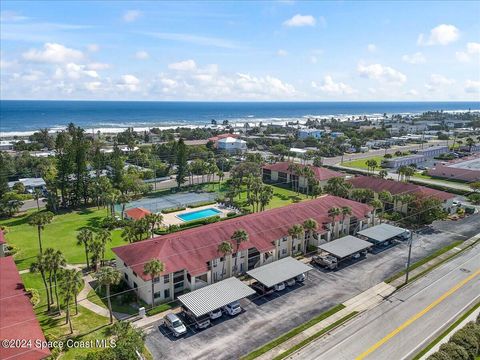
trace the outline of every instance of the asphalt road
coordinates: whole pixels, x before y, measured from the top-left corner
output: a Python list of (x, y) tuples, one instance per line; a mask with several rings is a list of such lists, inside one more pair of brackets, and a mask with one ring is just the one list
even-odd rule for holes
[(480, 245), (476, 245), (444, 265), (434, 270), (424, 277), (395, 293), (388, 299), (375, 308), (359, 316), (344, 326), (312, 343), (290, 357), (290, 359), (313, 359), (318, 360), (329, 359), (380, 359), (410, 359), (439, 334), (447, 325), (461, 314), (470, 305), (476, 302), (480, 297)]
[[(316, 268), (310, 272), (304, 285), (274, 294), (270, 297), (256, 300), (245, 299), (242, 304), (246, 311), (235, 318), (224, 317), (209, 328), (198, 332), (190, 330), (186, 337), (174, 339), (159, 321), (151, 328), (147, 330), (146, 345), (155, 359), (236, 359), (325, 311), (333, 306), (349, 299), (375, 285), (404, 268), (407, 255), (407, 243), (403, 243), (374, 254), (368, 254), (367, 258), (347, 265), (336, 271), (328, 272)], [(417, 261), (438, 249), (458, 240), (464, 240), (478, 233), (478, 225), (480, 214), (475, 215), (455, 222), (437, 222), (433, 226), (425, 228), (420, 234), (415, 234), (412, 250), (412, 262)]]

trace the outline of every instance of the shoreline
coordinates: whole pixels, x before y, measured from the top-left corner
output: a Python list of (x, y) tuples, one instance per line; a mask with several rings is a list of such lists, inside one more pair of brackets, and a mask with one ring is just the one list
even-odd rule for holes
[[(89, 134), (96, 134), (99, 132), (105, 135), (114, 135), (124, 131), (129, 128), (133, 128), (134, 131), (139, 132), (149, 131), (154, 128), (162, 130), (181, 128), (200, 128), (221, 129), (225, 126), (222, 121), (227, 120), (229, 125), (234, 128), (241, 128), (247, 123), (256, 126), (261, 123), (264, 125), (277, 125), (286, 126), (287, 123), (293, 123), (303, 125), (309, 120), (319, 120), (324, 119), (329, 120), (333, 118), (343, 122), (352, 119), (356, 120), (365, 118), (370, 121), (378, 121), (383, 119), (383, 113), (374, 112), (376, 113), (352, 114), (342, 114), (344, 113), (316, 115), (310, 114), (301, 116), (287, 117), (270, 117), (258, 118), (253, 115), (248, 115), (244, 117), (216, 119), (218, 125), (212, 125), (211, 122), (205, 122), (171, 121), (142, 121), (127, 123), (123, 122), (117, 126), (107, 126), (114, 123), (111, 120), (106, 123), (99, 122), (97, 127), (90, 124), (85, 125), (85, 132)], [(17, 131), (12, 130), (4, 131), (0, 127), (0, 140), (9, 140), (17, 138), (27, 138), (40, 130), (40, 128)], [(456, 109), (454, 110), (445, 110), (444, 113), (452, 113), (450, 114), (469, 112), (476, 113), (480, 113), (480, 109)], [(64, 125), (57, 125), (47, 128), (50, 134), (54, 134), (62, 131), (67, 128), (67, 123)], [(393, 115), (410, 116), (417, 116), (426, 111), (421, 112), (386, 113), (388, 118)]]

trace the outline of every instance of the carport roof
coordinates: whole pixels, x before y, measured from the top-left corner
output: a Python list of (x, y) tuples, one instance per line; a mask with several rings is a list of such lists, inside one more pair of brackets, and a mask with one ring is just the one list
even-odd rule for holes
[(338, 258), (343, 258), (368, 248), (372, 246), (372, 243), (365, 241), (353, 236), (349, 235), (338, 239), (319, 246), (318, 248), (331, 254)]
[(228, 304), (239, 300), (255, 293), (254, 290), (235, 277), (231, 277), (221, 281), (204, 287), (178, 297), (178, 300), (196, 316), (201, 316)]
[(267, 287), (271, 287), (277, 284), (309, 271), (313, 268), (291, 257), (287, 257), (248, 271), (246, 273)]
[(396, 236), (403, 234), (406, 230), (403, 228), (384, 223), (366, 229), (358, 232), (358, 234), (369, 238), (378, 242), (382, 242), (390, 239)]

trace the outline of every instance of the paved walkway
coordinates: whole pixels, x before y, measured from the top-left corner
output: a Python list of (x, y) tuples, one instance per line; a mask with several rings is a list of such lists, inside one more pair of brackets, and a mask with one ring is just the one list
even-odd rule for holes
[(85, 283), (84, 287), (78, 295), (79, 304), (84, 307), (101, 316), (109, 317), (109, 310), (92, 302), (88, 298), (88, 294), (92, 288), (90, 282), (94, 281), (93, 277), (89, 274), (83, 277)]
[(315, 334), (355, 311), (360, 312), (370, 309), (381, 303), (384, 299), (395, 291), (395, 288), (383, 282), (363, 292), (351, 299), (343, 303), (345, 308), (335, 313), (324, 320), (308, 328), (285, 342), (263, 354), (256, 359), (260, 360), (270, 360), (283, 353), (307, 338)]
[[(466, 248), (472, 245), (480, 239), (480, 233), (474, 236), (455, 247), (444, 253), (436, 257), (411, 271), (410, 270), (409, 279), (412, 279), (425, 271), (442, 262)], [(405, 277), (404, 275), (389, 283), (396, 288), (403, 285), (405, 281)]]

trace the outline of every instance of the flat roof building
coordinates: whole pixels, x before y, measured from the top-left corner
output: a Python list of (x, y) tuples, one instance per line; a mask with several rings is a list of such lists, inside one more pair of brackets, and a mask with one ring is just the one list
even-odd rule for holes
[(258, 267), (247, 272), (247, 274), (261, 283), (268, 288), (285, 281), (307, 272), (313, 269), (312, 267), (291, 257), (287, 257), (272, 263)]
[(369, 241), (375, 243), (381, 243), (395, 238), (406, 233), (407, 231), (406, 229), (388, 224), (383, 223), (358, 232), (357, 235), (365, 237)]
[(358, 238), (354, 236), (349, 235), (344, 237), (340, 238), (319, 246), (317, 247), (321, 250), (327, 252), (332, 255), (339, 259), (343, 259), (348, 257), (359, 252), (366, 250), (373, 246), (373, 244), (367, 241)]
[(480, 181), (480, 154), (476, 154), (465, 158), (455, 160), (448, 162), (437, 163), (434, 168), (430, 169), (428, 173), (430, 176), (449, 179), (461, 180), (469, 182)]

